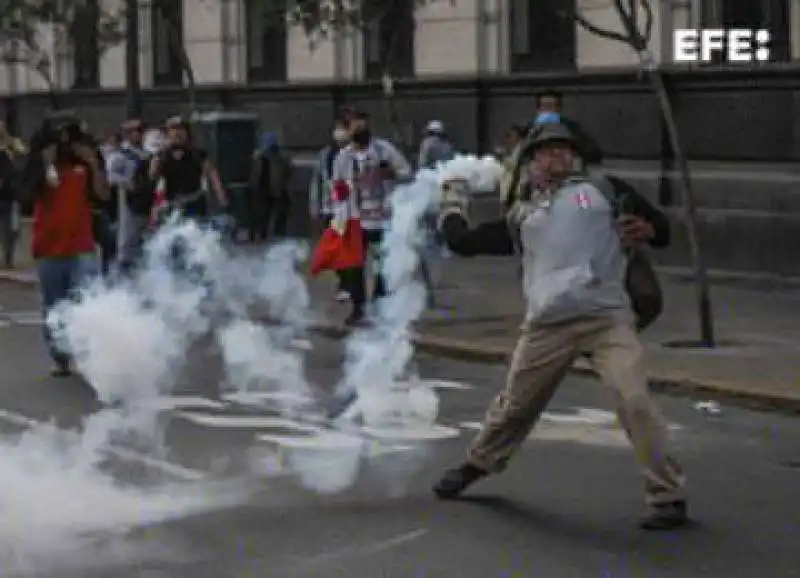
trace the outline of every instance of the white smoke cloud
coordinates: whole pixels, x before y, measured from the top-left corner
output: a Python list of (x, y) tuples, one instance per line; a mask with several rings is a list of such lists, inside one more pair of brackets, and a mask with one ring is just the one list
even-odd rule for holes
[[(287, 342), (304, 330), (309, 302), (308, 292), (297, 267), (307, 254), (302, 246), (294, 242), (259, 253), (235, 255), (224, 246), (217, 234), (194, 224), (171, 221), (147, 245), (143, 269), (132, 278), (111, 283), (99, 281), (84, 290), (78, 302), (61, 303), (48, 320), (57, 342), (73, 356), (75, 368), (95, 390), (105, 409), (88, 417), (79, 435), (68, 435), (48, 427), (34, 427), (17, 442), (4, 444), (4, 475), (0, 475), (0, 499), (5, 520), (0, 533), (0, 566), (5, 570), (71, 552), (87, 544), (98, 534), (125, 532), (133, 528), (228, 505), (247, 497), (243, 487), (182, 480), (180, 485), (163, 483), (140, 491), (118, 483), (106, 466), (112, 449), (136, 447), (144, 456), (163, 454), (160, 410), (170, 405), (162, 402), (173, 390), (193, 344), (202, 337), (214, 334), (222, 352), (230, 389), (245, 390), (253, 387), (309, 394), (303, 375), (303, 359), (287, 349)], [(251, 307), (265, 303), (277, 326), (274, 331), (247, 320)]]
[[(68, 436), (51, 427), (34, 428), (16, 442), (0, 443), (5, 465), (0, 474), (0, 498), (5, 522), (0, 528), (0, 568), (17, 568), (30, 561), (74, 550), (101, 533), (124, 533), (136, 527), (225, 506), (245, 497), (245, 493), (199, 481), (156, 485), (141, 491), (120, 485), (107, 470), (109, 448), (135, 443), (141, 450), (159, 455), (163, 424), (157, 419), (188, 358), (191, 346), (201, 337), (214, 336), (224, 367), (223, 395), (271, 395), (281, 413), (294, 420), (321, 423), (314, 390), (305, 380), (305, 353), (293, 344), (305, 335), (311, 320), (309, 291), (298, 267), (308, 255), (305, 246), (290, 241), (261, 252), (233, 254), (221, 241), (219, 235), (192, 224), (171, 221), (147, 245), (143, 269), (131, 279), (110, 284), (99, 282), (85, 290), (79, 302), (60, 305), (49, 322), (59, 343), (74, 356), (76, 368), (93, 388), (106, 409), (88, 418), (80, 434)], [(393, 196), (391, 225), (385, 236), (383, 268), (389, 294), (380, 305), (374, 328), (355, 332), (348, 342), (343, 392), (355, 392), (363, 424), (340, 422), (341, 431), (271, 439), (286, 450), (270, 473), (291, 472), (310, 490), (326, 493), (341, 491), (355, 483), (363, 460), (382, 454), (382, 463), (394, 463), (392, 479), (407, 477), (417, 463), (405, 454), (382, 451), (360, 426), (411, 442), (435, 426), (438, 413), (438, 395), (410, 375), (409, 364), (413, 356), (412, 325), (425, 311), (425, 289), (417, 278), (418, 250), (422, 239), (421, 218), (437, 202), (443, 171), (422, 171), (414, 183), (399, 187)], [(494, 168), (480, 160), (457, 158), (449, 172), (465, 175), (474, 186), (491, 181)], [(253, 322), (265, 315), (269, 323)]]
[(413, 323), (421, 317), (426, 307), (426, 290), (419, 277), (420, 253), (425, 237), (423, 218), (429, 211), (436, 210), (441, 197), (442, 185), (452, 180), (465, 181), (472, 192), (496, 189), (503, 169), (493, 157), (480, 158), (468, 155), (458, 155), (453, 160), (439, 164), (436, 170), (421, 170), (413, 183), (396, 187), (391, 200), (391, 221), (383, 240), (381, 265), (387, 288), (388, 296), (380, 300), (380, 307), (373, 327), (357, 332), (348, 340), (345, 381), (339, 386), (344, 394), (355, 392), (360, 413), (351, 412), (348, 417), (359, 417), (370, 426), (402, 428), (432, 428), (438, 416), (438, 397), (433, 389), (424, 386), (409, 371), (414, 351), (412, 336)]

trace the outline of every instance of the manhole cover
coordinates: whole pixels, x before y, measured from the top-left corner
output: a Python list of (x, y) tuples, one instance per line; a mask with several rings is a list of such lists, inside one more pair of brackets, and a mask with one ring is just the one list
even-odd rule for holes
[(715, 342), (713, 346), (701, 340), (673, 340), (662, 343), (663, 346), (668, 348), (683, 349), (712, 349), (736, 347), (741, 347), (743, 344), (737, 342), (732, 340), (719, 340)]

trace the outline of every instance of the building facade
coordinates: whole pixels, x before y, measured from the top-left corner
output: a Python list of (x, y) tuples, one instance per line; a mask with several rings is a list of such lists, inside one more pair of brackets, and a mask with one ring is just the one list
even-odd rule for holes
[[(407, 13), (391, 22), (374, 22), (367, 30), (333, 31), (328, 38), (309, 39), (301, 28), (288, 25), (280, 18), (266, 16), (260, 0), (140, 0), (140, 70), (143, 87), (181, 86), (186, 81), (180, 59), (169, 39), (168, 25), (153, 8), (153, 2), (169, 3), (178, 24), (179, 40), (184, 46), (198, 85), (247, 85), (269, 83), (322, 83), (354, 81), (382, 76), (381, 38), (393, 27), (397, 45), (392, 62), (397, 75), (421, 79), (574, 70), (585, 71), (634, 65), (637, 58), (628, 46), (589, 33), (570, 18), (569, 10), (579, 10), (584, 17), (603, 28), (618, 31), (621, 25), (610, 0), (574, 0), (575, 6), (564, 0), (442, 0), (415, 10), (409, 0)], [(772, 33), (772, 60), (789, 60), (800, 57), (800, 0), (653, 0), (653, 26), (650, 50), (657, 61), (669, 62), (672, 51), (672, 29), (679, 28), (719, 27), (768, 28)], [(61, 91), (73, 88), (119, 89), (125, 85), (125, 46), (122, 42), (77, 54), (68, 40), (42, 29), (42, 45), (48, 48), (50, 61), (46, 77), (21, 64), (0, 64), (0, 93), (7, 95), (47, 90), (50, 84)], [(99, 2), (108, 11), (119, 9), (123, 0), (85, 0)]]

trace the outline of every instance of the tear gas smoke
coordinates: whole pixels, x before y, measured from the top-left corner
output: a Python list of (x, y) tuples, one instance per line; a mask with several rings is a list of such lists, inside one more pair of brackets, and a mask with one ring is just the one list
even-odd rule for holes
[[(216, 335), (227, 371), (227, 387), (237, 390), (289, 391), (308, 395), (301, 357), (286, 350), (287, 341), (303, 331), (309, 303), (308, 292), (296, 266), (307, 256), (303, 245), (288, 242), (265, 253), (233, 257), (220, 241), (219, 235), (190, 223), (170, 222), (148, 243), (141, 272), (130, 279), (110, 283), (98, 281), (84, 290), (77, 302), (61, 303), (47, 319), (57, 343), (73, 356), (75, 368), (95, 390), (105, 409), (87, 418), (80, 435), (69, 435), (52, 427), (38, 427), (27, 432), (17, 443), (3, 443), (6, 471), (0, 478), (4, 523), (0, 533), (0, 565), (4, 571), (30, 564), (40, 567), (47, 558), (59, 557), (59, 564), (70, 565), (64, 558), (105, 533), (124, 533), (134, 528), (230, 505), (247, 497), (244, 485), (184, 481), (179, 486), (163, 483), (141, 490), (123, 486), (106, 470), (109, 448), (139, 443), (155, 454), (161, 439), (159, 413), (176, 384), (194, 341), (208, 334)], [(261, 303), (279, 324), (275, 334), (246, 320), (249, 307)]]
[[(420, 257), (428, 233), (423, 224), (424, 215), (437, 209), (443, 184), (453, 180), (465, 181), (471, 191), (494, 190), (503, 171), (494, 158), (489, 156), (482, 158), (458, 155), (453, 160), (439, 164), (436, 170), (420, 170), (413, 183), (397, 186), (391, 197), (391, 220), (382, 243), (381, 271), (385, 278), (388, 296), (380, 300), (376, 324), (371, 328), (356, 333), (348, 340), (345, 378), (340, 387), (343, 393), (356, 392), (359, 415), (366, 425), (377, 428), (432, 429), (438, 416), (438, 396), (432, 389), (421, 384), (417, 376), (409, 374), (413, 353), (412, 324), (420, 318), (426, 307), (426, 290), (419, 277)], [(349, 417), (356, 417), (357, 413), (351, 412)]]
[[(219, 235), (190, 223), (171, 221), (148, 242), (143, 267), (133, 278), (110, 283), (99, 281), (85, 290), (78, 301), (61, 304), (47, 320), (59, 345), (73, 356), (76, 368), (94, 389), (106, 409), (87, 418), (81, 433), (70, 435), (51, 427), (33, 428), (15, 442), (1, 442), (6, 469), (0, 480), (4, 520), (0, 533), (0, 566), (6, 571), (52, 556), (62, 558), (103, 534), (123, 534), (137, 527), (226, 506), (246, 496), (242, 488), (183, 481), (178, 487), (164, 483), (143, 489), (124, 487), (106, 469), (109, 448), (134, 441), (158, 453), (163, 424), (157, 417), (164, 408), (194, 344), (201, 337), (214, 336), (224, 367), (224, 395), (269, 395), (279, 401), (277, 411), (291, 418), (319, 423), (312, 390), (304, 376), (304, 352), (293, 346), (293, 340), (303, 336), (311, 319), (309, 292), (297, 266), (308, 256), (305, 246), (288, 241), (263, 253), (234, 254), (221, 243)], [(436, 204), (443, 175), (456, 175), (476, 185), (493, 178), (494, 167), (461, 157), (437, 171), (422, 171), (413, 183), (398, 187), (392, 198), (392, 219), (383, 244), (383, 270), (390, 293), (379, 306), (374, 327), (356, 332), (347, 343), (347, 359), (341, 391), (355, 391), (363, 424), (372, 431), (394, 432), (406, 441), (431, 435), (438, 413), (438, 396), (408, 375), (413, 352), (411, 325), (425, 310), (425, 290), (417, 278), (419, 248), (422, 241), (421, 217)], [(297, 475), (301, 483), (317, 492), (337, 492), (354, 484), (363, 459), (376, 456), (375, 443), (343, 421), (342, 431), (287, 437), (281, 441), (288, 450), (281, 468)], [(382, 463), (394, 462), (394, 469), (409, 474), (407, 459), (390, 452)], [(251, 318), (254, 307), (271, 319), (269, 324), (255, 324)]]

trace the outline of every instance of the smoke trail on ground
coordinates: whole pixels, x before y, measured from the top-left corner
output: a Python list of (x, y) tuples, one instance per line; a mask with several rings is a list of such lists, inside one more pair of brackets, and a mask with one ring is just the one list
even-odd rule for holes
[(426, 308), (426, 290), (419, 275), (420, 257), (428, 232), (423, 224), (425, 215), (438, 209), (443, 183), (453, 180), (463, 181), (473, 191), (494, 190), (501, 173), (498, 163), (491, 157), (484, 158), (457, 156), (454, 160), (442, 164), (435, 170), (420, 170), (414, 182), (396, 187), (391, 196), (391, 220), (382, 244), (381, 272), (384, 276), (388, 295), (380, 300), (372, 326), (355, 332), (348, 340), (345, 378), (339, 387), (340, 395), (354, 397), (355, 401), (338, 421), (343, 428), (351, 421), (360, 422), (366, 433), (379, 439), (406, 443), (406, 449), (381, 462), (395, 492), (402, 492), (407, 481), (418, 471), (426, 455), (427, 442), (458, 434), (455, 430), (438, 426), (439, 395), (415, 374), (411, 364), (414, 353), (413, 338), (413, 324), (420, 319)]
[[(388, 295), (379, 301), (373, 326), (354, 333), (347, 343), (347, 358), (344, 381), (341, 385), (342, 393), (355, 392), (358, 397), (358, 406), (365, 424), (372, 427), (388, 427), (394, 422), (394, 427), (407, 426), (413, 410), (403, 402), (410, 398), (390, 394), (400, 382), (407, 383), (405, 378), (413, 353), (411, 335), (412, 325), (424, 312), (426, 301), (426, 290), (418, 277), (419, 253), (425, 232), (421, 225), (421, 220), (434, 204), (439, 193), (438, 173), (423, 169), (412, 184), (398, 186), (393, 193), (391, 203), (391, 220), (382, 244), (381, 272), (384, 276)], [(429, 425), (436, 419), (435, 415), (428, 415)]]
[(420, 253), (427, 233), (423, 224), (424, 215), (438, 208), (443, 184), (456, 180), (466, 182), (468, 191), (494, 190), (502, 171), (494, 157), (459, 156), (439, 165), (436, 170), (420, 170), (413, 183), (396, 187), (391, 199), (391, 221), (383, 239), (381, 269), (386, 281), (388, 296), (380, 300), (374, 326), (354, 333), (347, 343), (348, 358), (345, 369), (345, 378), (340, 387), (343, 394), (356, 392), (358, 400), (357, 405), (364, 422), (374, 427), (414, 428), (434, 426), (438, 413), (438, 397), (434, 391), (423, 386), (410, 371), (409, 365), (413, 357), (412, 326), (422, 315), (426, 306), (426, 290), (419, 277)]

